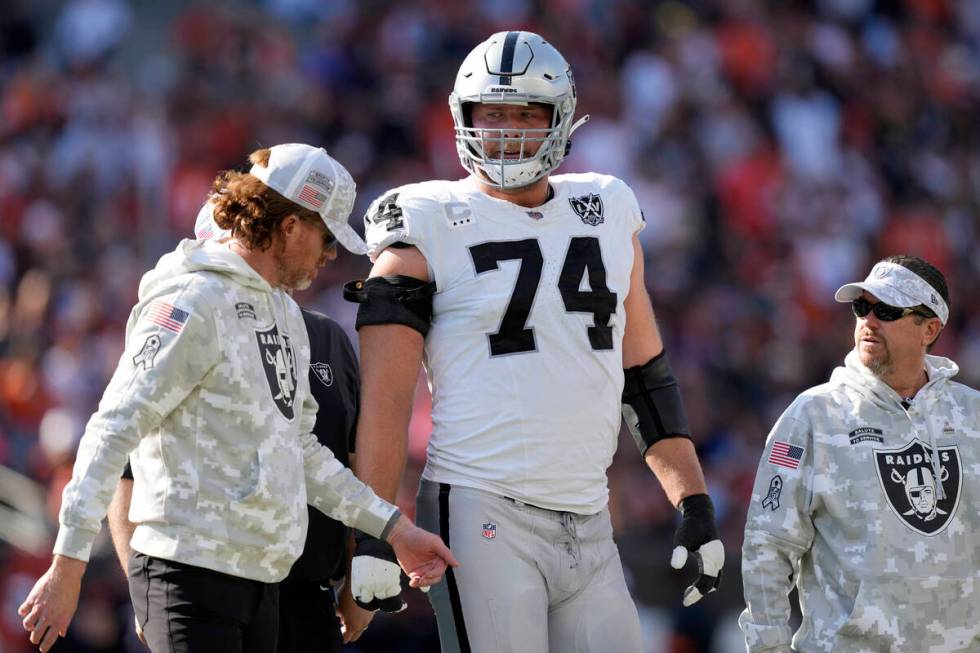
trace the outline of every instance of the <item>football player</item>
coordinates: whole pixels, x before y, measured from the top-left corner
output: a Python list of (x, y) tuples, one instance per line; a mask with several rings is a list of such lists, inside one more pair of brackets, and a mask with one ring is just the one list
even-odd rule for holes
[[(701, 572), (682, 600), (687, 606), (717, 587), (724, 554), (678, 389), (644, 285), (643, 255), (637, 236), (645, 222), (632, 190), (620, 179), (600, 174), (552, 175), (569, 150), (571, 135), (588, 117), (575, 120), (576, 90), (569, 65), (557, 49), (535, 33), (499, 32), (475, 48), (461, 65), (449, 100), (459, 158), (469, 177), (458, 181), (433, 181), (394, 188), (372, 204), (364, 220), (373, 266), (369, 279), (347, 285), (347, 296), (360, 303), (357, 322), (361, 346), (363, 406), (359, 420), (357, 474), (383, 497), (394, 499), (405, 463), (407, 432), (418, 371), (424, 361), (433, 400), (433, 430), (418, 495), (418, 524), (442, 536), (462, 564), (430, 591), (443, 651), (640, 651), (638, 614), (630, 598), (609, 520), (607, 474), (624, 414), (642, 456), (682, 514), (671, 565), (680, 569), (691, 552)], [(360, 543), (353, 562), (353, 594), (366, 602), (398, 594), (398, 567), (371, 542)]]

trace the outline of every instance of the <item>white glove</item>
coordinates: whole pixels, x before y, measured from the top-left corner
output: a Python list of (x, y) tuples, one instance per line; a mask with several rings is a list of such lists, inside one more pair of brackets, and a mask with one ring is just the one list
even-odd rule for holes
[(388, 545), (377, 540), (370, 540), (366, 542), (359, 542), (352, 559), (351, 576), (351, 591), (356, 603), (363, 609), (372, 610), (380, 609), (386, 612), (401, 612), (407, 605), (399, 596), (401, 589), (401, 569), (390, 552), (392, 560), (387, 560), (387, 552), (380, 550), (384, 547), (391, 551)]

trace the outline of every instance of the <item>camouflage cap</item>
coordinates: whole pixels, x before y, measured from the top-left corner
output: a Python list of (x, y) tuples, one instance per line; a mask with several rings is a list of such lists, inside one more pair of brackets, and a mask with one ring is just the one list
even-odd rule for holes
[(357, 232), (347, 223), (354, 204), (356, 185), (348, 171), (322, 148), (315, 148), (307, 144), (290, 143), (272, 146), (268, 166), (254, 165), (248, 172), (289, 200), (320, 215), (325, 224), (341, 244), (350, 251), (357, 254), (367, 254), (367, 246)]
[(894, 263), (881, 261), (874, 266), (864, 281), (847, 284), (838, 289), (835, 295), (836, 301), (844, 303), (853, 301), (861, 296), (865, 290), (881, 301), (892, 306), (905, 308), (923, 305), (931, 309), (939, 318), (944, 326), (947, 322), (949, 313), (948, 306), (939, 294), (927, 281), (904, 266)]

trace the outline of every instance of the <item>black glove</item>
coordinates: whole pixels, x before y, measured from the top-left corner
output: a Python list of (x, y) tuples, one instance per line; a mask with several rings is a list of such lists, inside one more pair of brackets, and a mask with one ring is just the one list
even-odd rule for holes
[(709, 496), (704, 493), (687, 497), (680, 502), (678, 508), (682, 514), (682, 519), (675, 533), (674, 540), (675, 547), (672, 554), (671, 565), (674, 569), (683, 569), (690, 551), (698, 563), (699, 575), (696, 581), (685, 590), (682, 602), (685, 607), (694, 604), (705, 595), (717, 589), (720, 582), (721, 570), (724, 564), (724, 548), (719, 538), (715, 524), (714, 508)]
[(360, 532), (355, 533), (355, 548), (352, 560), (351, 577), (351, 591), (357, 606), (367, 610), (382, 610), (383, 612), (396, 613), (405, 609), (407, 603), (400, 597), (401, 589), (401, 569), (398, 563), (393, 549), (387, 542), (371, 537)]

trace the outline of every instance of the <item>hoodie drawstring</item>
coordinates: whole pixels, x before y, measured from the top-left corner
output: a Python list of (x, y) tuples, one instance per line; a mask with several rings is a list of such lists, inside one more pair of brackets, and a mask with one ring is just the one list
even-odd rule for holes
[[(941, 471), (941, 466), (939, 460), (940, 456), (935, 437), (935, 430), (927, 425), (926, 427), (929, 437), (929, 444), (931, 451), (930, 458), (933, 477), (936, 486), (937, 500), (944, 500), (946, 496), (942, 480)], [(903, 400), (900, 404), (904, 413), (909, 420), (915, 433), (920, 433), (914, 421), (909, 413), (905, 402)]]

